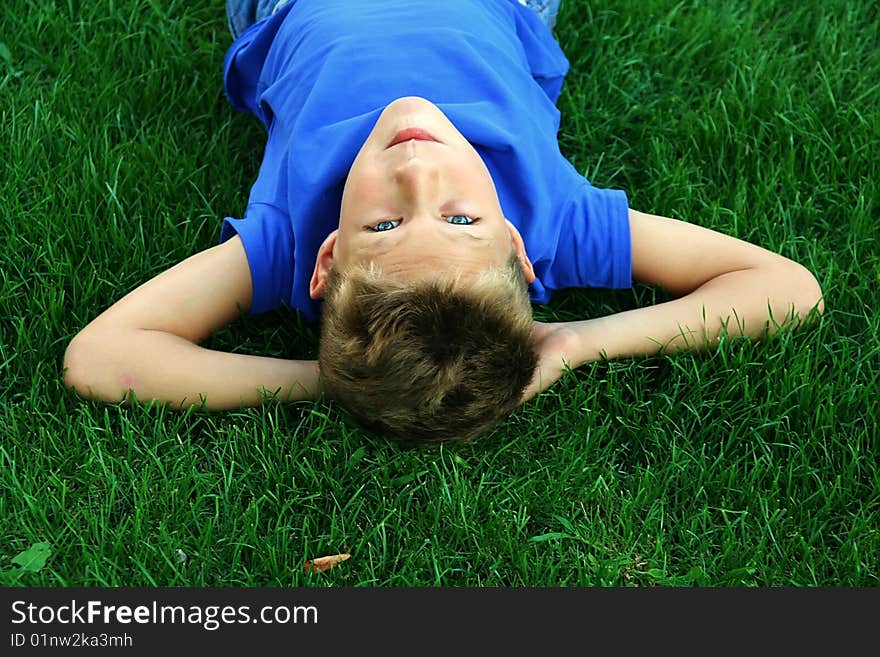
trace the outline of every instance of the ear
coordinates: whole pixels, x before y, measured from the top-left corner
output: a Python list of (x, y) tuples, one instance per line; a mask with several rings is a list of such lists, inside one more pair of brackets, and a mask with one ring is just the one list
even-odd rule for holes
[(507, 223), (513, 245), (522, 266), (527, 283), (531, 283), (536, 279), (533, 266), (526, 252), (525, 246), (522, 237), (517, 229), (509, 220), (505, 219)]
[(310, 297), (317, 300), (323, 298), (327, 276), (333, 264), (334, 256), (334, 251), (339, 231), (336, 229), (329, 234), (318, 249), (315, 267), (313, 273), (310, 283)]

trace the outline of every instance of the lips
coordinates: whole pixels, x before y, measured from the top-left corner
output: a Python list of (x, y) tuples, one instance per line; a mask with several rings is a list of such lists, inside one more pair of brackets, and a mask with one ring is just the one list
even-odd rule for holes
[(426, 131), (419, 128), (407, 128), (397, 133), (386, 148), (390, 148), (395, 145), (406, 141), (413, 140), (432, 141), (437, 142), (438, 140), (432, 135)]

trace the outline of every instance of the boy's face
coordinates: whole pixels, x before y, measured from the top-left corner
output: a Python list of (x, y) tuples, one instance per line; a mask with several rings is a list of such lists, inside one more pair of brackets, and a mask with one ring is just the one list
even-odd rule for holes
[[(343, 192), (339, 228), (328, 236), (320, 248), (310, 291), (312, 298), (322, 298), (326, 275), (332, 265), (343, 268), (357, 264), (376, 264), (385, 274), (404, 279), (427, 278), (437, 273), (458, 273), (467, 278), (491, 267), (504, 268), (512, 251), (517, 252), (529, 282), (534, 281), (534, 274), (518, 231), (503, 215), (491, 176), (480, 156), (437, 106), (420, 97), (404, 97), (391, 102), (381, 114), (351, 167)], [(416, 127), (436, 140), (411, 139), (391, 145), (400, 131)]]

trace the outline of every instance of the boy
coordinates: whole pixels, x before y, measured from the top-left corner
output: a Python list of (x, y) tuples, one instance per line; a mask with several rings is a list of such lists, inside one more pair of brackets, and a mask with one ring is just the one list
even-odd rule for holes
[[(224, 61), (225, 90), (233, 107), (256, 114), (269, 133), (262, 164), (243, 219), (225, 219), (219, 245), (193, 256), (136, 289), (99, 316), (73, 339), (65, 356), (65, 383), (87, 397), (116, 403), (131, 394), (181, 407), (197, 404), (216, 410), (262, 403), (267, 391), (285, 402), (324, 394), (337, 400), (365, 425), (402, 441), (422, 443), (472, 438), (557, 380), (565, 370), (599, 358), (626, 357), (712, 345), (725, 326), (732, 335), (758, 336), (824, 307), (816, 278), (802, 266), (758, 246), (688, 223), (632, 210), (623, 191), (593, 188), (559, 152), (557, 99), (569, 64), (551, 33), (555, 6), (544, 16), (515, 0), (295, 0), (276, 2), (229, 2), (230, 25), (236, 38)], [(318, 363), (224, 353), (202, 349), (197, 343), (243, 312), (262, 313), (287, 304), (322, 325)], [(585, 321), (549, 324), (532, 322), (530, 302), (547, 303), (553, 290), (568, 287), (628, 288), (634, 280), (661, 286), (677, 298), (669, 302)]]

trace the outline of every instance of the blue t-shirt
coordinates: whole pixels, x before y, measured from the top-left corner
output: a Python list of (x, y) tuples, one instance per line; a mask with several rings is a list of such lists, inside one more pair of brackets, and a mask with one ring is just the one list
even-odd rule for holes
[(285, 305), (300, 310), (308, 321), (317, 322), (321, 306), (309, 297), (309, 285), (320, 244), (338, 225), (344, 182), (351, 165), (384, 108), (397, 97), (420, 96), (434, 103), (479, 153), (492, 176), (503, 213), (520, 231), (537, 276), (529, 292), (534, 303), (547, 303), (553, 290), (569, 287), (623, 288), (632, 286), (628, 203), (624, 191), (594, 188), (559, 151), (557, 136), (560, 116), (556, 104), (569, 63), (547, 26), (529, 9), (512, 0), (293, 0), (271, 17), (248, 28), (232, 45), (223, 61), (226, 96), (235, 108), (255, 114), (267, 128), (268, 136), (261, 166), (242, 219), (225, 218), (220, 241), (240, 234), (253, 280), (252, 315)]

